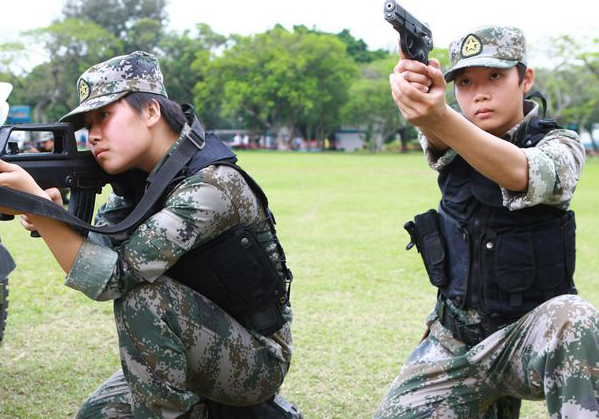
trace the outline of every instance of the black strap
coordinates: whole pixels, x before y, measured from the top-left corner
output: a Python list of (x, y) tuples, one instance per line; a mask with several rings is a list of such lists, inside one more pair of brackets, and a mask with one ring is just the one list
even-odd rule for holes
[(177, 174), (188, 163), (198, 150), (203, 148), (205, 143), (201, 133), (190, 130), (189, 136), (184, 134), (184, 138), (161, 168), (148, 179), (149, 185), (141, 200), (127, 217), (115, 225), (97, 227), (81, 220), (58, 205), (44, 198), (27, 193), (0, 186), (0, 205), (17, 210), (65, 222), (73, 226), (81, 227), (86, 230), (104, 234), (115, 234), (134, 228), (147, 217), (164, 192), (166, 187)]
[(447, 329), (448, 329), (454, 338), (464, 343), (470, 348), (476, 345), (489, 336), (498, 330), (512, 323), (519, 319), (517, 317), (509, 319), (505, 318), (492, 318), (485, 315), (480, 323), (473, 323), (469, 324), (466, 317), (460, 317), (456, 312), (455, 305), (449, 300), (445, 300), (442, 296), (437, 300), (436, 310), (440, 323)]
[(542, 104), (542, 117), (540, 118), (544, 119), (546, 115), (547, 105), (547, 101), (546, 99), (541, 92), (537, 91), (535, 91), (530, 93), (524, 98), (531, 101), (534, 97), (540, 100)]

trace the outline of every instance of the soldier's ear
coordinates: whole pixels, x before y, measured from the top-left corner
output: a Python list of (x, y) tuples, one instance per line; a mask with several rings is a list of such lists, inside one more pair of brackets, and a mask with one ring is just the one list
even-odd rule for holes
[(530, 68), (526, 68), (522, 83), (523, 89), (524, 94), (528, 93), (532, 87), (534, 83), (535, 72), (534, 69)]
[(149, 128), (157, 124), (161, 117), (161, 111), (159, 103), (153, 98), (147, 105), (144, 111), (147, 121)]

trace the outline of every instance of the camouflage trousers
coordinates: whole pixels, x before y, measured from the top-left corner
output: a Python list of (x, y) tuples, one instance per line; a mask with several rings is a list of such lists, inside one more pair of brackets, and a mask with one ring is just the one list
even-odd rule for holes
[(163, 277), (155, 282), (140, 285), (113, 303), (118, 335), (122, 369), (101, 385), (88, 399), (77, 414), (77, 418), (169, 418), (188, 417), (189, 412), (208, 398), (224, 404), (239, 405), (257, 404), (269, 398), (278, 390), (289, 367), (291, 352), (283, 348), (291, 344), (289, 324), (276, 334), (284, 336), (284, 346), (273, 339), (254, 335), (208, 299), (168, 277)]
[(551, 419), (565, 418), (599, 418), (599, 314), (593, 306), (578, 296), (564, 295), (547, 301), (514, 323), (496, 332), (469, 350), (462, 342), (453, 338), (437, 319), (431, 319), (429, 336), (419, 345), (406, 362), (374, 416), (375, 419), (396, 419), (437, 418), (452, 419), (483, 418), (492, 404), (500, 398), (507, 396), (531, 400), (545, 400)]

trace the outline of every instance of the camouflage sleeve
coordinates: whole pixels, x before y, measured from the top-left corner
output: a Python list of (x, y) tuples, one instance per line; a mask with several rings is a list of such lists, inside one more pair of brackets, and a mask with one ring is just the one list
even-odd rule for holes
[(232, 208), (231, 200), (226, 192), (216, 186), (201, 181), (201, 175), (196, 175), (185, 180), (170, 194), (163, 208), (143, 223), (123, 242), (115, 248), (96, 244), (86, 240), (79, 253), (73, 267), (67, 277), (66, 285), (83, 292), (92, 299), (101, 300), (116, 299), (138, 284), (143, 281), (153, 282), (176, 262), (178, 258), (199, 242), (213, 236), (230, 221), (234, 225), (239, 219), (231, 216)]
[[(124, 219), (133, 209), (134, 207), (129, 201), (122, 197), (111, 192), (107, 200), (98, 210), (94, 220), (94, 225), (101, 226), (113, 225)], [(88, 239), (95, 244), (104, 245), (113, 248), (127, 239), (126, 233), (122, 233), (115, 235), (107, 235), (93, 232), (89, 232)]]
[(425, 135), (421, 132), (419, 132), (419, 141), (422, 148), (424, 152), (426, 160), (429, 166), (433, 169), (437, 171), (441, 170), (446, 166), (455, 158), (456, 154), (454, 150), (450, 149), (446, 150), (441, 156), (439, 156), (433, 152)]
[(502, 188), (503, 204), (512, 211), (540, 204), (549, 204), (564, 210), (568, 208), (579, 179), (585, 160), (584, 148), (578, 136), (574, 131), (560, 129), (549, 132), (535, 147), (522, 149), (526, 155), (528, 162), (529, 183), (527, 192), (514, 192)]

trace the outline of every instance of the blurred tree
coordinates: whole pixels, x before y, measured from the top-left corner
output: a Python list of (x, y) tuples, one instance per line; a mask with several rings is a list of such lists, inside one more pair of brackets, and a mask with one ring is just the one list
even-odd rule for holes
[(49, 57), (49, 62), (37, 66), (27, 75), (25, 83), (28, 103), (34, 106), (34, 120), (41, 122), (56, 120), (77, 104), (76, 81), (81, 74), (92, 65), (105, 60), (122, 52), (122, 43), (117, 38), (95, 23), (78, 19), (68, 19), (58, 21), (47, 27), (25, 32), (25, 35), (29, 36), (44, 48)]
[(599, 139), (593, 137), (593, 125), (599, 121), (599, 39), (595, 38), (587, 40), (575, 40), (568, 36), (561, 36), (548, 43), (548, 56), (553, 58), (555, 65), (551, 70), (545, 69), (538, 69), (536, 75), (535, 88), (543, 93), (548, 99), (548, 114), (563, 124), (573, 124), (586, 130), (590, 133), (594, 152), (599, 151)]
[(345, 124), (357, 127), (364, 141), (368, 144), (371, 151), (382, 151), (383, 142), (387, 137), (401, 129), (406, 127), (407, 123), (402, 117), (392, 99), (389, 84), (389, 76), (397, 62), (396, 58), (391, 55), (384, 59), (365, 64), (360, 67), (361, 77), (357, 78), (349, 89), (350, 99), (342, 111), (342, 117)]
[(292, 33), (279, 25), (264, 33), (246, 37), (237, 36), (233, 37), (235, 43), (221, 55), (209, 63), (206, 70), (206, 78), (195, 86), (195, 102), (201, 114), (213, 99), (217, 101), (224, 115), (239, 118), (248, 126), (271, 130), (276, 135), (278, 143), (285, 147), (289, 147), (289, 142), (298, 132), (299, 125), (303, 122), (306, 126), (306, 131), (317, 136), (322, 135), (339, 119), (339, 110), (347, 99), (350, 82), (357, 73), (355, 65), (347, 55), (345, 45), (335, 36), (311, 32), (303, 27), (296, 27)]
[[(394, 134), (399, 134), (401, 147), (400, 151), (407, 152), (408, 135), (414, 133), (411, 125), (404, 120), (392, 99), (389, 84), (389, 76), (398, 62), (397, 54), (388, 55), (384, 58), (360, 66), (361, 76), (355, 80), (350, 89), (350, 99), (342, 111), (342, 119), (345, 124), (358, 127), (362, 137), (372, 151), (382, 151), (384, 141)], [(447, 50), (433, 49), (429, 58), (435, 58), (440, 61), (442, 68), (448, 68), (449, 60)], [(450, 104), (453, 100), (453, 94), (452, 89), (447, 89), (447, 99)]]
[(13, 89), (10, 95), (9, 104), (24, 104), (27, 99), (23, 89), (25, 76), (27, 72), (22, 65), (22, 60), (26, 59), (27, 53), (27, 49), (24, 44), (16, 42), (7, 42), (0, 45), (0, 81), (7, 82), (13, 85)]
[(128, 31), (124, 43), (124, 49), (125, 53), (136, 51), (144, 51), (152, 53), (156, 53), (156, 49), (164, 35), (161, 22), (148, 18), (139, 18)]
[(167, 21), (166, 0), (67, 0), (63, 9), (63, 13), (66, 18), (76, 18), (94, 22), (123, 41), (123, 50), (128, 53), (140, 49), (150, 52), (157, 46), (163, 34), (163, 28)]
[[(429, 59), (433, 58), (438, 60), (441, 66), (443, 72), (447, 71), (451, 66), (449, 55), (449, 51), (445, 48), (433, 48), (429, 55)], [(446, 91), (445, 96), (447, 104), (457, 109), (459, 109), (455, 96), (454, 92), (453, 83), (450, 83)]]
[[(158, 54), (169, 98), (180, 103), (194, 103), (194, 86), (204, 79), (206, 67), (216, 51), (223, 47), (227, 41), (226, 37), (215, 32), (206, 24), (201, 23), (196, 25), (194, 36), (188, 29), (181, 33), (171, 32), (165, 35), (159, 45)], [(214, 108), (210, 113), (201, 117), (211, 120), (218, 119)], [(204, 112), (208, 112), (208, 106), (203, 106)]]
[(15, 74), (23, 74), (27, 72), (22, 62), (28, 58), (28, 51), (26, 46), (21, 42), (8, 42), (0, 44), (0, 72)]
[(358, 63), (368, 63), (380, 59), (386, 58), (389, 54), (389, 52), (382, 49), (375, 50), (373, 51), (368, 49), (366, 42), (361, 39), (357, 39), (351, 34), (349, 29), (344, 29), (336, 35), (338, 38), (346, 44), (348, 54)]

